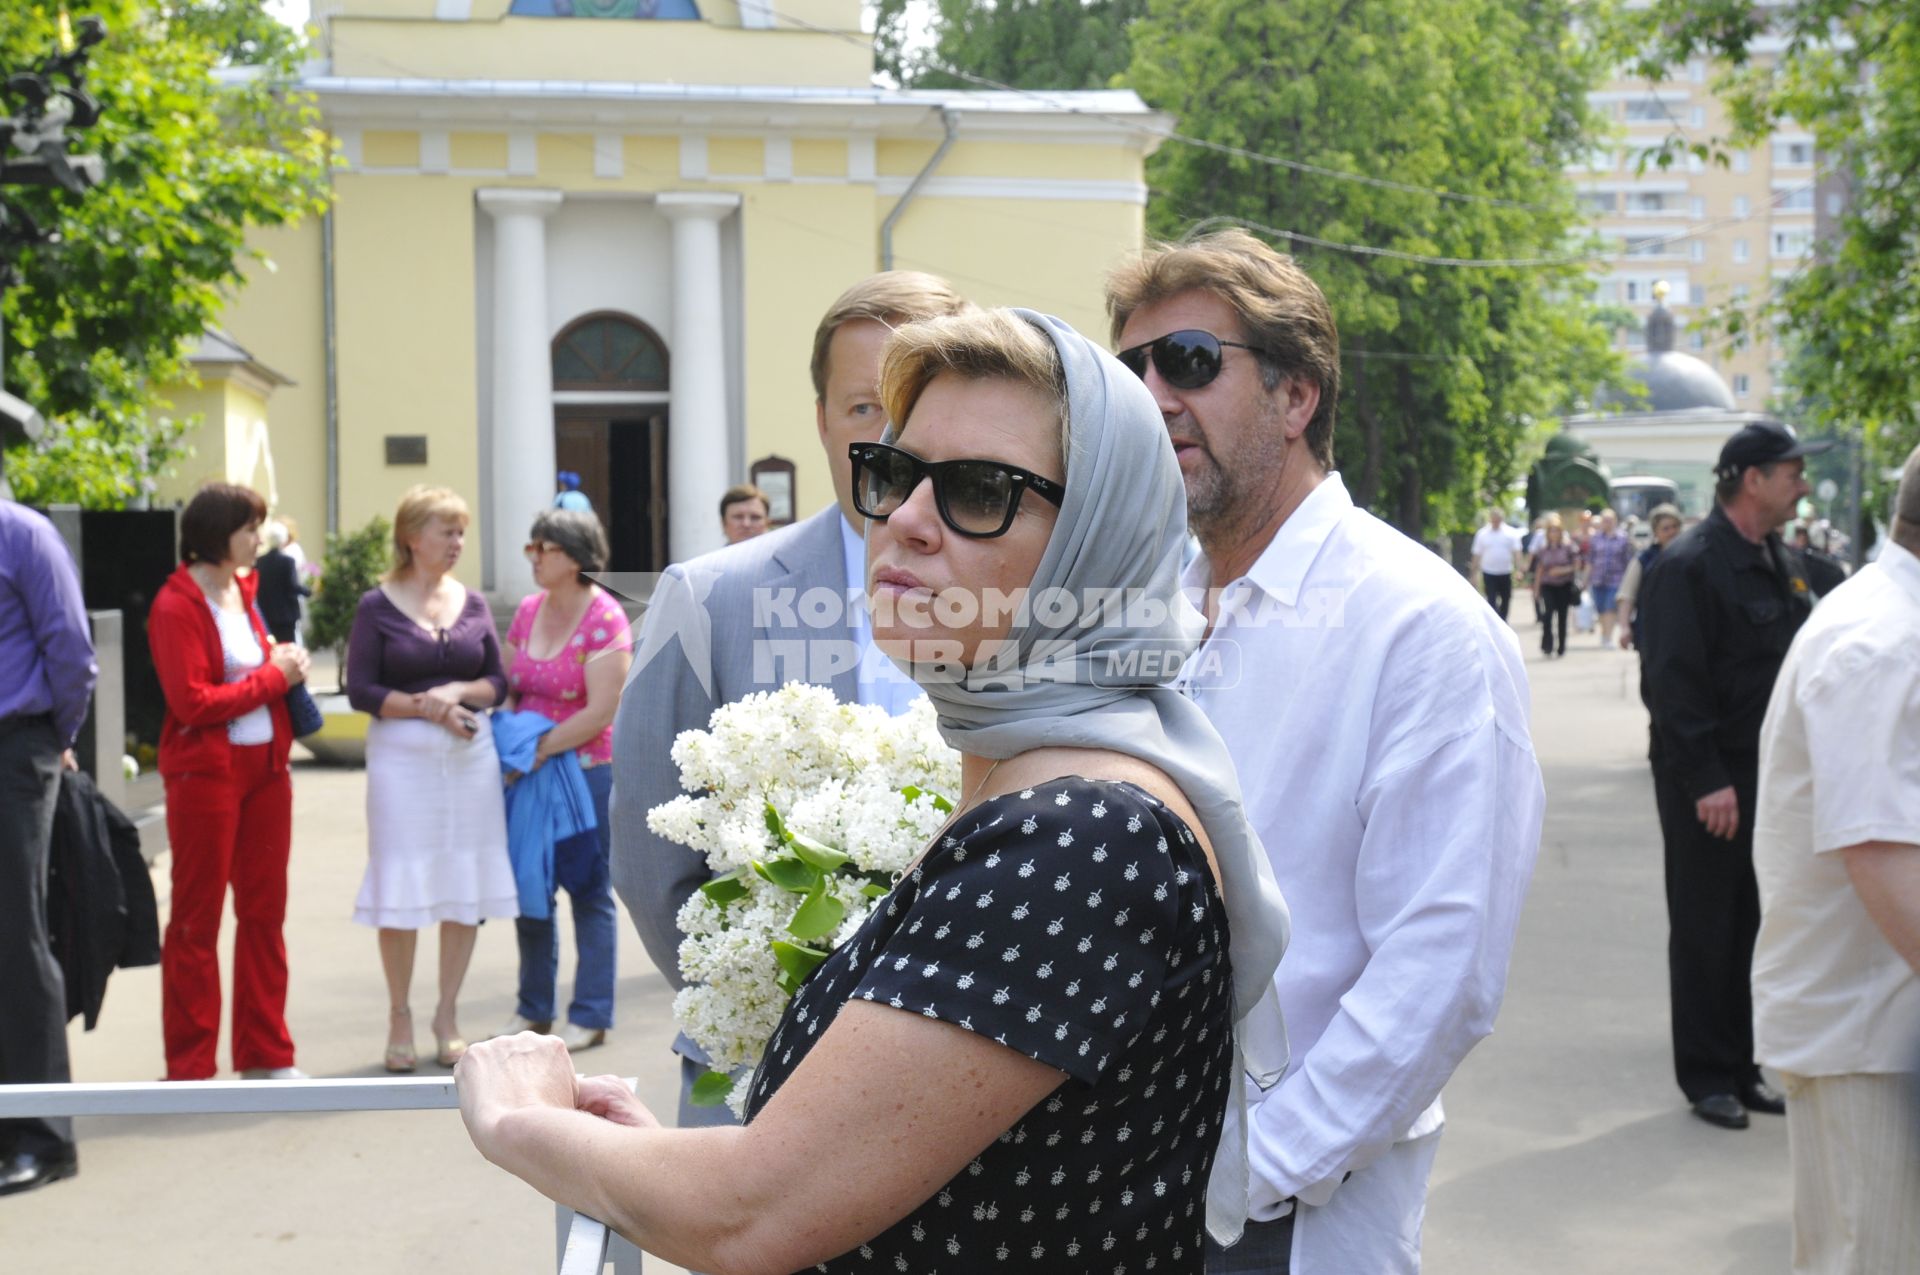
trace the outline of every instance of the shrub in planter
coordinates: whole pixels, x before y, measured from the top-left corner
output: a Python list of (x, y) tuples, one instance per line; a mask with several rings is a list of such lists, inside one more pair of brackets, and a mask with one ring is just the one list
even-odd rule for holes
[(361, 528), (350, 533), (329, 533), (323, 563), (308, 612), (308, 637), (312, 649), (333, 649), (344, 677), (348, 640), (359, 598), (378, 583), (379, 577), (391, 563), (391, 523), (377, 515)]

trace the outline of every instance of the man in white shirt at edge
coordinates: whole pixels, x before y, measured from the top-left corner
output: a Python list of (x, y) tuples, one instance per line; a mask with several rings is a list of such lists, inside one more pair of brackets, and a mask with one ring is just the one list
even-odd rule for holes
[(1209, 1273), (1249, 1271), (1334, 1275), (1416, 1272), (1428, 1179), (1443, 1121), (1439, 1091), (1472, 1046), (1491, 1031), (1540, 834), (1545, 796), (1528, 729), (1526, 680), (1517, 638), (1459, 575), (1422, 546), (1353, 505), (1330, 456), (1339, 365), (1337, 335), (1325, 296), (1292, 260), (1238, 230), (1158, 247), (1109, 278), (1108, 304), (1116, 347), (1159, 401), (1186, 481), (1190, 523), (1203, 547), (1185, 582), (1209, 588), (1209, 639), (1187, 669), (1225, 668), (1224, 686), (1196, 674), (1188, 687), (1233, 751), (1248, 808), (1296, 919), (1293, 942), (1276, 978), (1294, 1051), (1288, 1075), (1260, 1098), (1251, 1121), (1252, 1196), (1247, 1236), (1230, 1250), (1208, 1249)]
[(1762, 909), (1752, 974), (1757, 1060), (1779, 1071), (1785, 1086), (1794, 1193), (1794, 1271), (1826, 1275), (1920, 1271), (1920, 1121), (1912, 1086), (1920, 1040), (1920, 556), (1920, 455), (1919, 448), (1906, 460), (1891, 534), (1879, 558), (1824, 599), (1793, 641), (1774, 686), (1762, 733), (1753, 851)]
[(1487, 600), (1503, 621), (1508, 617), (1516, 559), (1522, 549), (1522, 538), (1517, 530), (1505, 524), (1503, 511), (1497, 506), (1489, 509), (1486, 524), (1475, 532), (1471, 548), (1473, 574), (1480, 580)]

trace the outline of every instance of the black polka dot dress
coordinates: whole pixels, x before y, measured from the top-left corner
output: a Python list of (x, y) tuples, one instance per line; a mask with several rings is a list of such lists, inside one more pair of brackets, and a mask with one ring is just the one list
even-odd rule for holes
[(1232, 1084), (1231, 989), (1227, 919), (1203, 853), (1186, 823), (1137, 786), (1068, 777), (986, 802), (965, 814), (849, 940), (818, 968), (793, 999), (752, 1081), (749, 1122), (794, 1071), (846, 1002), (858, 998), (950, 1022), (1066, 1072), (1063, 1083), (931, 1198), (879, 1236), (817, 1267), (818, 1271), (950, 1275), (966, 1272), (1201, 1272), (1207, 1178)]

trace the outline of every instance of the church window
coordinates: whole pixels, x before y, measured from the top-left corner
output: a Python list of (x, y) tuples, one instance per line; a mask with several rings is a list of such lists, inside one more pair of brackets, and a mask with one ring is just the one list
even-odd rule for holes
[(553, 342), (552, 375), (555, 390), (659, 391), (668, 388), (668, 364), (666, 348), (648, 325), (627, 316), (607, 311), (583, 316), (567, 326)]

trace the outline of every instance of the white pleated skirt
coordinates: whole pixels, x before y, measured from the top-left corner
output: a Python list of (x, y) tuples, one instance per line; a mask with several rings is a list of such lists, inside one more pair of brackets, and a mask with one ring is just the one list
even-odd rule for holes
[(423, 719), (376, 719), (369, 724), (366, 750), (369, 859), (354, 911), (354, 922), (382, 928), (419, 929), (444, 921), (473, 925), (486, 918), (509, 918), (518, 915), (517, 889), (509, 858), (502, 777), (488, 717), (479, 714), (480, 729), (473, 738), (464, 740)]

